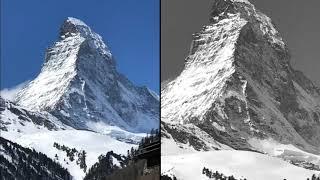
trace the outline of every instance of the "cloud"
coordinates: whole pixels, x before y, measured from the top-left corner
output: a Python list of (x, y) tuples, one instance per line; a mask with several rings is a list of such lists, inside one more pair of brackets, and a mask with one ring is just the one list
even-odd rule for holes
[(0, 91), (0, 94), (2, 98), (6, 99), (11, 101), (14, 100), (15, 97), (19, 91), (25, 87), (25, 85), (29, 83), (29, 79), (28, 81), (23, 82), (11, 88), (5, 88)]

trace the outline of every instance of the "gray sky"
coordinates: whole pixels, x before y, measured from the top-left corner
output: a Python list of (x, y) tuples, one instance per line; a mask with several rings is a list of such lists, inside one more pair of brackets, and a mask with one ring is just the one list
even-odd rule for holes
[[(306, 76), (313, 80), (319, 87), (320, 83), (320, 26), (320, 0), (250, 0), (256, 7), (271, 18), (275, 23), (282, 36), (289, 47), (292, 56), (291, 63), (295, 68), (304, 72)], [(184, 67), (184, 60), (188, 53), (190, 47), (192, 34), (199, 31), (203, 25), (208, 24), (209, 16), (212, 0), (161, 0), (161, 79), (164, 80), (178, 76)]]

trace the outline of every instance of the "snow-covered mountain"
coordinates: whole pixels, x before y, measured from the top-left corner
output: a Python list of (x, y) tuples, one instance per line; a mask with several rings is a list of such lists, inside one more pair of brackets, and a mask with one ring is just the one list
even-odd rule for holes
[(65, 20), (60, 29), (59, 38), (52, 47), (47, 49), (46, 54), (45, 61), (39, 75), (18, 93), (15, 102), (20, 105), (32, 110), (46, 111), (58, 118), (63, 123), (78, 129), (88, 129), (96, 131), (103, 131), (102, 126), (116, 126), (132, 132), (148, 132), (150, 129), (159, 127), (159, 100), (156, 94), (147, 88), (136, 86), (116, 70), (116, 63), (109, 49), (105, 44), (100, 36), (94, 32), (83, 21), (70, 17)]
[(73, 179), (79, 180), (84, 178), (87, 171), (93, 164), (97, 162), (100, 155), (112, 151), (117, 154), (127, 155), (127, 150), (137, 146), (138, 142), (153, 128), (159, 128), (159, 98), (157, 94), (146, 87), (140, 87), (136, 86), (116, 70), (116, 64), (110, 51), (99, 35), (94, 32), (84, 23), (77, 19), (68, 17), (60, 27), (59, 39), (51, 48), (47, 49), (45, 60), (39, 75), (19, 92), (13, 102), (0, 97), (0, 135), (6, 141), (11, 141), (24, 147), (43, 153), (57, 163), (68, 170)]
[(189, 54), (185, 61), (185, 67), (181, 74), (173, 80), (162, 84), (161, 91), (161, 122), (163, 142), (162, 155), (171, 154), (165, 149), (182, 149), (186, 152), (215, 150), (220, 149), (255, 150), (271, 154), (262, 144), (267, 140), (283, 145), (290, 145), (309, 153), (320, 155), (320, 89), (299, 71), (294, 70), (290, 64), (290, 55), (287, 47), (276, 28), (271, 19), (257, 9), (248, 0), (214, 0), (209, 24), (203, 27), (201, 31), (193, 35), (193, 40)]

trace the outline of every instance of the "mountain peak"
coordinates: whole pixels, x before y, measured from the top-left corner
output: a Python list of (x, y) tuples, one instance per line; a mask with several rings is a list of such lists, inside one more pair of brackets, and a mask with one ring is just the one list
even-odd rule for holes
[[(254, 7), (249, 1), (245, 0), (214, 0), (211, 12), (211, 16), (214, 17), (228, 15), (228, 13), (232, 13), (231, 14), (243, 12), (244, 11), (240, 11), (241, 9), (241, 7), (247, 6)], [(211, 20), (213, 20), (212, 18)]]
[(71, 35), (80, 33), (82, 35), (87, 36), (88, 34), (92, 34), (90, 27), (85, 23), (81, 20), (73, 17), (67, 17), (66, 19), (61, 26), (60, 31), (60, 37), (66, 37), (71, 36)]
[(60, 38), (46, 52), (45, 61), (40, 74), (23, 89), (18, 94), (16, 98), (17, 104), (33, 110), (46, 111), (50, 113), (66, 124), (76, 128), (87, 129), (98, 131), (104, 131), (103, 126), (116, 126), (131, 131), (147, 132), (153, 128), (158, 127), (158, 98), (151, 92), (142, 87), (136, 86), (116, 70), (116, 64), (110, 51), (102, 39), (102, 37), (89, 28), (85, 23), (78, 19), (69, 17), (64, 22), (61, 27)]
[[(276, 28), (272, 20), (266, 15), (255, 8), (255, 6), (246, 0), (214, 0), (212, 6), (210, 17), (210, 23), (202, 28), (202, 30), (198, 33), (194, 34), (189, 56), (190, 55), (193, 55), (197, 50), (202, 49), (210, 42), (221, 45), (219, 47), (215, 47), (209, 46), (209, 48), (222, 48), (228, 45), (226, 49), (231, 50), (235, 48), (230, 48), (231, 45), (237, 47), (239, 41), (243, 39), (248, 40), (253, 40), (257, 42), (251, 42), (256, 44), (259, 40), (270, 44), (280, 51), (285, 53), (285, 56), (289, 56), (288, 50), (279, 32)], [(189, 64), (191, 59), (195, 59), (192, 57), (188, 57), (186, 60), (187, 64)], [(249, 37), (243, 37), (247, 35)]]

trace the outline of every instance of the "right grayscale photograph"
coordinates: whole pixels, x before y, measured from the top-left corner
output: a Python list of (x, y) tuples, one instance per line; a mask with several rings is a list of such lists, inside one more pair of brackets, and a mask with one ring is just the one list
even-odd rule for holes
[(161, 0), (161, 180), (320, 180), (320, 62), (319, 57), (320, 47), (319, 0), (309, 0), (305, 1), (289, 0)]

